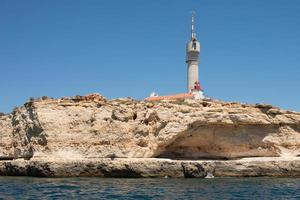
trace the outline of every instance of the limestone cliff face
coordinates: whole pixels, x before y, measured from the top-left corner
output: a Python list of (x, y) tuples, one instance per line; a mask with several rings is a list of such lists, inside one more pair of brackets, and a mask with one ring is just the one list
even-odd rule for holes
[(213, 100), (179, 100), (175, 101), (147, 102), (128, 99), (117, 99), (109, 101), (99, 95), (93, 95), (56, 99), (44, 98), (28, 102), (23, 106), (14, 110), (10, 115), (0, 116), (0, 159), (29, 158), (61, 158), (65, 159), (98, 158), (146, 158), (153, 157), (183, 159), (227, 159), (245, 157), (263, 157), (296, 156), (300, 155), (300, 113), (287, 111), (264, 104), (250, 105), (235, 103), (229, 103)]

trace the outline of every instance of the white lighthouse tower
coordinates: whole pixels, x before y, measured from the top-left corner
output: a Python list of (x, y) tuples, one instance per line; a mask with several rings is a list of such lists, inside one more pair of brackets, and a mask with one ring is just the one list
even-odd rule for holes
[(191, 30), (191, 40), (187, 43), (186, 48), (186, 53), (187, 73), (187, 91), (188, 93), (192, 93), (196, 99), (201, 99), (205, 98), (199, 80), (199, 64), (200, 44), (196, 38), (195, 25), (195, 12), (192, 13)]

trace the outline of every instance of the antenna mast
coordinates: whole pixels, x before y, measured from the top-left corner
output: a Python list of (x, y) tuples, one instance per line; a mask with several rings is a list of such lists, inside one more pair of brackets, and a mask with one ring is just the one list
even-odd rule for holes
[(191, 27), (191, 37), (192, 41), (194, 39), (196, 39), (195, 24), (195, 13), (196, 15), (195, 11), (192, 11)]

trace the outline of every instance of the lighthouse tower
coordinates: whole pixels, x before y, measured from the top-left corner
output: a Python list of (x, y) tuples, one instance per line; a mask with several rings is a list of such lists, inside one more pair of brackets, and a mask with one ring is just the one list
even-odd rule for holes
[(199, 74), (198, 70), (199, 66), (200, 43), (198, 41), (196, 37), (195, 26), (195, 15), (194, 11), (192, 15), (191, 26), (191, 40), (187, 43), (186, 48), (186, 53), (187, 73), (187, 92), (190, 93), (194, 94), (195, 98), (198, 99), (203, 99), (204, 97), (203, 91), (200, 84), (199, 79)]

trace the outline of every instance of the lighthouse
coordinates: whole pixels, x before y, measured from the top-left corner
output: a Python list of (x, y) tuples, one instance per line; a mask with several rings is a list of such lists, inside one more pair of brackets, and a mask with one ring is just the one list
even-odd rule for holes
[(189, 42), (187, 43), (186, 48), (186, 53), (187, 73), (187, 92), (193, 94), (196, 99), (203, 99), (204, 97), (203, 91), (200, 84), (199, 79), (199, 61), (200, 47), (200, 43), (197, 39), (195, 29), (195, 12), (192, 13), (191, 26), (191, 38)]
[(189, 99), (205, 99), (206, 97), (204, 96), (202, 88), (199, 81), (199, 60), (200, 48), (200, 44), (196, 37), (195, 26), (195, 14), (193, 11), (192, 15), (191, 24), (191, 38), (189, 42), (187, 42), (186, 47), (186, 52), (187, 74), (187, 91), (186, 93), (182, 93), (170, 95), (160, 96), (156, 93), (155, 92), (151, 93), (149, 97), (144, 100), (149, 101), (155, 101), (168, 100)]

